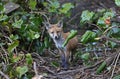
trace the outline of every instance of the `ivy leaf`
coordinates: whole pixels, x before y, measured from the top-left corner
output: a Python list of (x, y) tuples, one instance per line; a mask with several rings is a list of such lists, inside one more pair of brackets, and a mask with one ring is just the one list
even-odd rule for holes
[(0, 10), (1, 12), (4, 8), (2, 3), (0, 3)]
[(29, 5), (30, 9), (34, 10), (36, 6), (37, 3), (36, 0), (30, 0), (29, 3)]
[(1, 14), (0, 17), (0, 21), (3, 21), (7, 19), (9, 17), (6, 15)]
[(120, 0), (115, 0), (115, 4), (120, 7)]
[(28, 38), (33, 40), (39, 38), (40, 37), (39, 33), (34, 31), (30, 29), (28, 33)]
[(110, 11), (111, 12), (105, 12), (103, 17), (105, 18), (105, 19), (109, 17), (113, 17), (114, 16), (114, 12)]
[(90, 21), (94, 15), (96, 13), (92, 12), (91, 12), (87, 10), (86, 10), (82, 12), (81, 18), (81, 22)]
[(69, 35), (66, 39), (62, 46), (63, 47), (65, 47), (69, 41), (71, 39), (76, 36), (77, 32), (77, 30), (71, 30)]
[(13, 41), (8, 47), (8, 52), (12, 52), (19, 44), (19, 41), (17, 40)]
[(93, 42), (95, 41), (95, 37), (98, 35), (94, 32), (90, 31), (86, 31), (82, 36), (81, 38), (81, 42), (84, 44), (88, 43)]
[(32, 61), (33, 62), (31, 54), (27, 53), (29, 54), (26, 54), (26, 62), (28, 65), (32, 65)]
[(34, 36), (35, 40), (36, 39), (40, 37), (39, 33), (36, 33)]
[(59, 9), (60, 12), (66, 14), (67, 14), (70, 9), (74, 8), (74, 5), (70, 3), (66, 3), (64, 4), (63, 4), (61, 9)]
[(113, 77), (113, 79), (120, 79), (120, 75), (116, 75), (118, 76)]
[(104, 26), (105, 26), (105, 18), (101, 17), (98, 19), (97, 25)]
[(86, 61), (88, 61), (90, 57), (90, 53), (86, 53), (82, 55), (81, 54), (81, 58)]
[(17, 20), (14, 21), (16, 22), (11, 25), (15, 27), (13, 28), (21, 28), (22, 23), (23, 25), (23, 20), (21, 18), (20, 20), (17, 21)]
[(23, 74), (24, 75), (27, 71), (28, 73), (28, 67), (26, 66), (20, 67), (20, 66), (16, 68), (17, 73), (18, 71), (19, 77), (20, 78), (21, 78)]
[[(49, 12), (57, 12), (57, 10), (60, 6), (60, 3), (57, 1), (52, 1), (54, 2), (50, 1), (49, 10)], [(46, 5), (46, 7), (47, 7), (47, 6)]]
[(51, 6), (52, 8), (56, 8), (56, 9), (60, 7), (60, 3), (57, 1), (53, 1), (55, 2), (51, 2)]
[(110, 22), (106, 19), (111, 18), (114, 16), (114, 12), (110, 11), (109, 12), (105, 12), (102, 18), (101, 16), (98, 20), (97, 25), (101, 26), (101, 27), (105, 28), (109, 27), (106, 25), (110, 25), (106, 23), (107, 21)]

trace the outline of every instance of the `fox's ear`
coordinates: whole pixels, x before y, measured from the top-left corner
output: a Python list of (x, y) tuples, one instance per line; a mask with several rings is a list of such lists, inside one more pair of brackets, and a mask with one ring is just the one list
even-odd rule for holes
[(63, 26), (63, 21), (61, 20), (57, 23), (58, 27), (62, 28)]
[(43, 23), (47, 30), (51, 27), (51, 24), (48, 22), (43, 22)]

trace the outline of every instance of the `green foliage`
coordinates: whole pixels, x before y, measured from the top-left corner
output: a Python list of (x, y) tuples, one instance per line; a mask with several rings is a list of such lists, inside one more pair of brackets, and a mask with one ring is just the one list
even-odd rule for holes
[(26, 62), (28, 65), (32, 65), (33, 60), (31, 54), (26, 54)]
[(65, 3), (67, 4), (63, 4), (61, 9), (59, 9), (60, 13), (67, 14), (67, 12), (71, 9), (75, 7), (70, 3)]
[(25, 66), (20, 67), (20, 66), (16, 68), (17, 73), (19, 74), (18, 77), (21, 78), (23, 74), (24, 75), (27, 71), (28, 73), (28, 68), (29, 67)]
[(120, 75), (116, 75), (118, 76), (113, 77), (113, 79), (120, 79)]
[(110, 11), (108, 11), (104, 13), (102, 17), (99, 17), (97, 24), (98, 25), (102, 27), (102, 28), (106, 28), (110, 25), (106, 25), (105, 20), (110, 17), (111, 19), (114, 15), (114, 12)]
[(85, 60), (83, 61), (88, 61), (90, 57), (90, 53), (86, 53), (81, 55), (81, 59)]
[(62, 46), (63, 47), (65, 47), (69, 41), (71, 39), (76, 36), (77, 32), (77, 30), (71, 30), (69, 35), (66, 39)]
[(19, 41), (17, 40), (13, 41), (8, 47), (8, 52), (13, 52), (15, 48), (19, 45)]
[(104, 61), (99, 67), (96, 72), (98, 74), (100, 74), (106, 66), (106, 61)]
[[(9, 0), (16, 4), (19, 4), (20, 6), (19, 8), (7, 14), (6, 15), (4, 5), (9, 2), (0, 1), (0, 37), (1, 43), (0, 41), (0, 46), (3, 46), (3, 49), (7, 50), (5, 52), (5, 54), (3, 50), (2, 54), (3, 54), (1, 58), (0, 57), (1, 62), (4, 62), (6, 66), (7, 69), (4, 72), (9, 75), (10, 78), (13, 79), (18, 78), (22, 79), (23, 78), (27, 78), (31, 79), (31, 71), (33, 71), (32, 67), (33, 63), (33, 58), (30, 53), (36, 52), (37, 53), (41, 55), (43, 55), (45, 51), (43, 50), (50, 48), (51, 46), (51, 40), (44, 29), (45, 29), (42, 24), (43, 20), (43, 16), (42, 12), (44, 13), (45, 9), (47, 14), (51, 16), (52, 16), (52, 14), (60, 15), (60, 17), (62, 16), (66, 16), (66, 17), (70, 16), (70, 10), (75, 7), (70, 3), (66, 3), (62, 5), (57, 1), (59, 0), (51, 0), (47, 1), (41, 0), (30, 0), (26, 1), (22, 0), (23, 1), (17, 0)], [(55, 62), (52, 62), (51, 65), (55, 67), (59, 67), (59, 64)], [(41, 14), (33, 13), (37, 11), (37, 12), (41, 11)], [(2, 71), (4, 68), (0, 66)], [(27, 52), (29, 54), (24, 54)], [(27, 70), (30, 69), (30, 71)], [(28, 68), (29, 66), (30, 68)]]
[(93, 17), (95, 13), (93, 12), (91, 12), (87, 10), (86, 10), (82, 12), (81, 17), (81, 21), (82, 23), (88, 21), (90, 21)]
[(14, 21), (16, 22), (11, 25), (15, 28), (21, 28), (22, 23), (23, 25), (23, 20), (21, 19), (20, 20), (16, 20)]
[[(119, 23), (109, 21), (111, 20), (111, 19), (115, 17), (115, 12), (111, 10), (107, 9), (109, 10), (101, 9), (103, 10), (100, 10), (97, 12), (83, 11), (81, 15), (81, 19), (80, 23), (83, 24), (85, 23), (92, 24), (91, 26), (97, 28), (95, 31), (95, 32), (86, 31), (85, 34), (82, 35), (81, 40), (82, 43), (88, 45), (86, 44), (90, 44), (93, 45), (91, 44), (95, 42), (98, 43), (100, 42), (98, 41), (102, 39), (100, 38), (101, 39), (97, 39), (98, 36), (98, 38), (102, 36), (106, 36), (110, 38), (112, 37), (113, 38), (119, 39), (120, 34), (120, 30), (119, 27), (116, 26), (119, 26)], [(106, 41), (105, 46), (113, 48), (117, 46), (118, 45), (114, 42), (110, 41)], [(115, 25), (116, 27), (114, 27)]]
[(3, 21), (7, 19), (9, 17), (6, 15), (1, 14), (0, 17), (0, 21)]
[(11, 62), (14, 63), (20, 61), (24, 55), (23, 54), (19, 54), (18, 56), (14, 54), (11, 58)]
[(83, 34), (81, 38), (81, 42), (84, 44), (88, 43), (96, 41), (95, 40), (96, 35), (97, 36), (95, 32), (90, 31), (86, 31), (85, 34)]
[(37, 4), (36, 0), (29, 0), (29, 5), (30, 9), (34, 10), (36, 8), (36, 4)]
[[(97, 49), (107, 49), (105, 48), (109, 49), (107, 48), (113, 49), (119, 47), (119, 44), (109, 39), (112, 39), (119, 41), (120, 39), (120, 29), (119, 27), (120, 23), (115, 21), (111, 21), (114, 19), (116, 19), (117, 15), (116, 17), (116, 12), (110, 9), (102, 9), (95, 12), (96, 11), (89, 11), (87, 10), (83, 11), (80, 18), (81, 18), (80, 23), (80, 25), (85, 26), (87, 25), (87, 27), (89, 30), (88, 32), (88, 30), (81, 36), (81, 40), (80, 38), (82, 44), (86, 46), (85, 49), (86, 52), (88, 52), (88, 55), (86, 53), (85, 55), (80, 53), (80, 54), (77, 55), (80, 57), (81, 57), (81, 59), (87, 58), (86, 61), (88, 62), (83, 61), (85, 62), (82, 62), (86, 64), (89, 63), (89, 53), (92, 51), (97, 52), (95, 51), (100, 51)], [(97, 74), (101, 73), (105, 67), (106, 66), (106, 62), (103, 62), (97, 70)], [(120, 6), (119, 3), (120, 5), (120, 0), (115, 0), (116, 5), (119, 6)], [(104, 37), (108, 38), (108, 39), (104, 39)], [(98, 58), (97, 54), (96, 56), (95, 54), (96, 58)], [(102, 46), (99, 45), (102, 44)], [(92, 31), (91, 29), (92, 27)], [(88, 56), (88, 58), (86, 57)]]
[(65, 16), (63, 17), (67, 16), (65, 17), (70, 17), (70, 10), (75, 7), (74, 6), (72, 3), (67, 3), (60, 5), (61, 4), (57, 1), (59, 0), (52, 0), (48, 2), (44, 2), (44, 6), (46, 6), (47, 10), (51, 13), (55, 15), (55, 14), (61, 16)]
[(115, 4), (120, 7), (120, 0), (115, 0)]

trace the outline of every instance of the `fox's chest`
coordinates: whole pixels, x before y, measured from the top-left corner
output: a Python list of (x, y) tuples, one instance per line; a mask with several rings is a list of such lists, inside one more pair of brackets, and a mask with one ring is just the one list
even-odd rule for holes
[(63, 42), (64, 44), (64, 39), (62, 38), (63, 39), (55, 40), (54, 40), (56, 47), (61, 49), (62, 47)]

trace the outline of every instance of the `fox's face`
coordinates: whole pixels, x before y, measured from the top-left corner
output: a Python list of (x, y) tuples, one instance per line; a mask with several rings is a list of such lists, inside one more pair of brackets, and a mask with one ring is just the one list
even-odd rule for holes
[(62, 26), (63, 28), (63, 23), (61, 22), (56, 23), (58, 24), (51, 24), (47, 22), (43, 24), (46, 26), (46, 30), (47, 29), (49, 34), (51, 38), (55, 40), (59, 40), (60, 39), (63, 32)]

